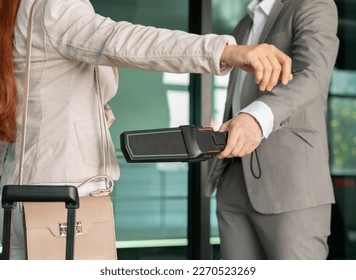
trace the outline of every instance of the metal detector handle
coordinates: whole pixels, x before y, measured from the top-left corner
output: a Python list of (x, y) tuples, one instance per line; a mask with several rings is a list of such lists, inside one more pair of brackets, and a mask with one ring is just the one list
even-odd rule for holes
[(209, 159), (220, 153), (225, 147), (227, 139), (227, 133), (217, 132), (210, 127), (200, 127), (192, 125), (179, 126), (181, 127), (144, 130), (128, 131), (124, 132), (120, 135), (121, 149), (127, 162), (197, 162)]

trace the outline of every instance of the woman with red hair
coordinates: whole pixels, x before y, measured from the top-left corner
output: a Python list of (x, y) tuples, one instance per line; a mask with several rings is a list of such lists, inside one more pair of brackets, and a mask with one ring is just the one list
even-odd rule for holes
[(12, 42), (15, 20), (16, 15), (20, 0), (16, 0), (12, 1), (1, 1), (0, 12), (0, 90), (0, 140), (12, 143), (15, 141), (16, 117), (16, 105), (17, 101), (16, 84), (14, 73), (13, 58), (13, 51)]

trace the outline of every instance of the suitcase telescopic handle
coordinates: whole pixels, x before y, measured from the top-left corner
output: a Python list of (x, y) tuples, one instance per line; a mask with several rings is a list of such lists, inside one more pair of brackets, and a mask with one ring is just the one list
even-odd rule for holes
[(12, 209), (16, 207), (16, 202), (64, 202), (67, 209), (67, 225), (66, 248), (66, 260), (74, 259), (75, 216), (75, 212), (79, 207), (79, 197), (77, 188), (69, 185), (58, 186), (38, 185), (7, 185), (3, 187), (1, 202), (4, 209), (3, 234), (3, 246), (2, 259), (9, 259), (10, 257), (11, 222), (11, 216)]
[(2, 198), (2, 206), (4, 209), (9, 208), (16, 208), (16, 202), (64, 202), (67, 209), (75, 209), (79, 208), (79, 197), (78, 192), (76, 187), (69, 185), (58, 186), (38, 185), (7, 185), (3, 187)]

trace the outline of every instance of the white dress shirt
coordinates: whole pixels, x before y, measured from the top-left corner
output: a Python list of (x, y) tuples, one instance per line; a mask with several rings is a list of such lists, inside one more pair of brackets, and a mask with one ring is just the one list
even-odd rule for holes
[[(262, 134), (264, 138), (267, 138), (272, 131), (273, 127), (274, 120), (274, 116), (272, 111), (268, 105), (261, 101), (255, 101), (250, 104), (246, 107), (242, 109), (240, 107), (240, 102), (242, 86), (245, 78), (247, 74), (247, 72), (238, 69), (236, 86), (235, 93), (233, 97), (233, 115), (244, 112), (249, 114), (253, 116), (259, 123), (262, 129)], [(276, 0), (252, 0), (247, 9), (248, 13), (252, 20), (253, 24), (246, 44), (251, 45), (258, 44), (260, 37), (267, 20), (269, 14)]]

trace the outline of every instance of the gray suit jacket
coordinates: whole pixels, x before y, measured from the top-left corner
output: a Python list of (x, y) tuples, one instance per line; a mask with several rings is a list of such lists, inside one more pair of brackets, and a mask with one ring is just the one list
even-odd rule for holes
[[(260, 92), (252, 75), (248, 75), (244, 82), (242, 90), (241, 103), (242, 108), (255, 100), (263, 101), (270, 107), (274, 115), (274, 122), (273, 131), (267, 139), (263, 139), (261, 145), (257, 149), (262, 173), (262, 177), (257, 179), (252, 176), (250, 165), (251, 156), (246, 156), (242, 158), (244, 177), (251, 202), (256, 211), (263, 213), (280, 213), (335, 202), (329, 170), (326, 119), (327, 101), (330, 78), (337, 54), (339, 41), (336, 35), (337, 29), (337, 10), (333, 0), (277, 0), (269, 16), (259, 41), (274, 45), (292, 57), (294, 79), (286, 86), (281, 84), (274, 88), (272, 92)], [(213, 162), (206, 190), (207, 195), (212, 194), (230, 161), (226, 159), (221, 160), (216, 158)], [(236, 74), (236, 68), (230, 75), (224, 118), (224, 122), (232, 117), (232, 97), (235, 86)], [(243, 43), (246, 39), (252, 23), (251, 19), (247, 16), (240, 23), (234, 32), (238, 43)], [(256, 156), (252, 160), (253, 169), (257, 170)]]

